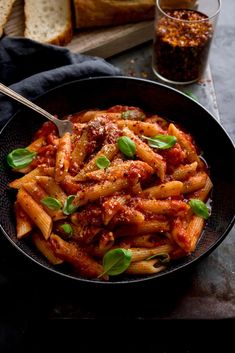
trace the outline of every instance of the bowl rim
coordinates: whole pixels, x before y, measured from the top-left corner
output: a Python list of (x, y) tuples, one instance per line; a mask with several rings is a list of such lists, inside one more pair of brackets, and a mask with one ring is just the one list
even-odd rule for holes
[[(203, 258), (209, 255), (223, 241), (230, 231), (235, 222), (235, 213), (223, 233), (215, 243), (214, 243), (203, 253), (194, 258), (187, 263), (180, 265), (176, 268), (171, 269), (165, 272), (161, 272), (141, 278), (119, 280), (115, 281), (110, 280), (108, 281), (103, 281), (95, 279), (89, 279), (76, 276), (72, 274), (67, 274), (60, 271), (55, 268), (48, 267), (47, 265), (40, 262), (22, 249), (17, 244), (8, 234), (0, 223), (0, 230), (13, 246), (29, 259), (46, 270), (60, 276), (80, 282), (90, 284), (111, 286), (120, 285), (128, 285), (148, 282), (152, 280), (159, 280), (164, 277), (164, 278), (179, 272), (191, 266)], [(157, 82), (152, 80), (135, 77), (121, 76), (98, 76), (96, 77), (91, 77), (74, 80), (67, 82), (50, 89), (34, 98), (31, 102), (35, 102), (40, 99), (57, 90), (63, 89), (64, 87), (79, 83), (100, 80), (114, 80), (119, 79), (127, 81), (134, 81), (159, 86), (165, 89), (173, 92), (190, 100), (195, 104), (196, 104), (207, 113), (210, 117), (217, 124), (219, 129), (222, 129), (228, 140), (231, 144), (235, 154), (235, 145), (232, 139), (220, 122), (216, 119), (212, 113), (201, 104), (186, 94), (174, 88), (162, 83)], [(15, 118), (19, 114), (26, 108), (22, 107), (17, 110), (9, 119), (5, 124), (0, 131), (0, 142), (3, 132)]]
[[(108, 80), (119, 79), (141, 82), (148, 84), (152, 84), (174, 92), (179, 95), (184, 97), (189, 100), (190, 100), (195, 104), (199, 106), (211, 116), (211, 117), (223, 131), (227, 136), (233, 146), (235, 151), (235, 144), (229, 134), (218, 119), (206, 108), (199, 102), (194, 99), (186, 93), (183, 92), (173, 87), (167, 85), (167, 84), (156, 81), (151, 80), (142, 78), (127, 76), (116, 75), (114, 76), (100, 76), (90, 77), (69, 81), (57, 86), (52, 88), (37, 96), (30, 101), (34, 102), (42, 98), (46, 95), (51, 93), (58, 89), (62, 89), (63, 87), (78, 83), (79, 82), (83, 82), (94, 81), (103, 79)], [(6, 123), (2, 127), (0, 131), (0, 137), (4, 130), (13, 119), (14, 119), (15, 115), (19, 114), (23, 109), (31, 109), (23, 106), (18, 108), (10, 117)]]

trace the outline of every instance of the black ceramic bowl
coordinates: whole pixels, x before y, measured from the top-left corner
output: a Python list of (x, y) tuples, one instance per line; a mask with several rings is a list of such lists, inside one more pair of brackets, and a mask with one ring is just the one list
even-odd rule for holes
[[(102, 77), (80, 80), (66, 84), (48, 92), (37, 99), (36, 103), (52, 113), (61, 117), (84, 109), (95, 108), (106, 108), (117, 104), (138, 106), (147, 111), (153, 112), (183, 125), (194, 137), (198, 145), (202, 150), (209, 165), (213, 184), (212, 207), (212, 214), (208, 220), (195, 252), (182, 260), (172, 263), (165, 271), (155, 275), (138, 277), (112, 277), (108, 283), (131, 283), (161, 277), (180, 270), (193, 263), (203, 256), (208, 254), (219, 245), (228, 233), (234, 223), (235, 195), (235, 169), (233, 165), (235, 158), (235, 149), (229, 137), (221, 126), (211, 114), (199, 104), (182, 93), (161, 84), (145, 80), (123, 77)], [(87, 280), (75, 275), (66, 267), (56, 267), (49, 264), (27, 241), (17, 240), (15, 230), (15, 224), (13, 210), (13, 204), (15, 197), (15, 193), (8, 189), (8, 182), (15, 178), (6, 163), (6, 156), (12, 149), (25, 146), (29, 144), (35, 131), (39, 128), (45, 119), (35, 113), (28, 110), (23, 109), (15, 114), (1, 132), (0, 140), (1, 144), (0, 159), (1, 176), (0, 221), (2, 232), (14, 246), (32, 260), (47, 269), (74, 280), (98, 283), (105, 283), (97, 280)]]

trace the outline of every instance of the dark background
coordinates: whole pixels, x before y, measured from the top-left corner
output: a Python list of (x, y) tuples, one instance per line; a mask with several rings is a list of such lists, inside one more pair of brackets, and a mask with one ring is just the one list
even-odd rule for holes
[[(188, 353), (210, 351), (228, 351), (230, 344), (233, 344), (235, 309), (235, 259), (234, 255), (235, 243), (235, 227), (221, 245), (207, 258), (186, 272), (181, 273), (176, 277), (142, 286), (103, 290), (69, 282), (43, 271), (16, 251), (3, 237), (0, 242), (0, 253), (4, 252), (0, 261), (0, 352), (40, 352), (44, 351), (87, 352), (144, 352), (148, 353), (157, 352), (166, 353), (177, 352)], [(210, 63), (221, 122), (234, 140), (235, 137), (234, 101), (235, 95), (235, 0), (224, 0), (210, 58)], [(132, 56), (132, 51), (108, 60), (122, 67), (122, 55)], [(149, 49), (149, 43), (134, 50), (141, 56)]]

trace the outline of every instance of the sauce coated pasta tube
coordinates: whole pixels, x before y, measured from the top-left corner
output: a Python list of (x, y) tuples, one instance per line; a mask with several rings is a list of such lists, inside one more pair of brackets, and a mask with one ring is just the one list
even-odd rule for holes
[(51, 122), (43, 124), (31, 144), (24, 148), (13, 150), (7, 157), (7, 161), (13, 172), (20, 172), (22, 176), (11, 181), (8, 185), (18, 191), (15, 204), (16, 237), (23, 242), (25, 237), (32, 238), (32, 246), (54, 266), (70, 266), (75, 276), (100, 281), (108, 281), (114, 276), (150, 276), (167, 270), (168, 265), (189, 255), (197, 248), (210, 212), (208, 199), (213, 186), (208, 167), (200, 156), (199, 149), (191, 135), (180, 127), (153, 112), (145, 112), (139, 107), (117, 105), (103, 110), (95, 109), (76, 113), (68, 117), (73, 124), (73, 134), (67, 133), (59, 138), (57, 130)]

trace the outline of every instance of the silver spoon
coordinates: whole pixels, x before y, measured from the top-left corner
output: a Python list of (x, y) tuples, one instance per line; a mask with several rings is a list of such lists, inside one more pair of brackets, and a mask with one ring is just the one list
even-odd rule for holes
[(59, 134), (60, 137), (64, 135), (67, 132), (71, 133), (73, 128), (73, 124), (68, 120), (62, 120), (58, 119), (45, 110), (38, 106), (19, 94), (9, 88), (1, 83), (0, 84), (0, 92), (6, 95), (23, 104), (49, 119), (50, 120), (57, 126)]

